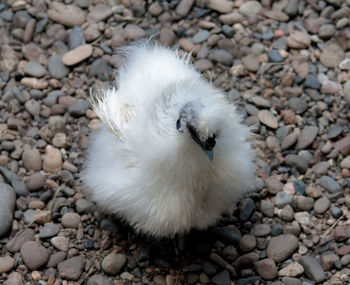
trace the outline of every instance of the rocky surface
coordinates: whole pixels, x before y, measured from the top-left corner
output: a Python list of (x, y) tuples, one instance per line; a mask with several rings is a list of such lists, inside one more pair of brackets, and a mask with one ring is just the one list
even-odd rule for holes
[[(0, 283), (8, 285), (41, 284), (160, 284), (308, 284), (346, 284), (350, 282), (350, 106), (350, 0), (267, 0), (257, 1), (235, 0), (177, 0), (169, 1), (117, 0), (29, 1), (11, 0), (0, 3)], [(257, 170), (260, 186), (257, 192), (236, 203), (219, 224), (206, 232), (190, 234), (182, 256), (174, 255), (171, 241), (156, 242), (135, 233), (121, 222), (104, 215), (83, 192), (80, 176), (89, 134), (97, 128), (98, 120), (85, 98), (92, 86), (114, 80), (114, 69), (121, 57), (114, 50), (132, 41), (151, 37), (182, 53), (191, 52), (193, 65), (215, 85), (226, 92), (228, 100), (235, 104), (245, 123), (253, 128), (252, 144), (257, 154)]]

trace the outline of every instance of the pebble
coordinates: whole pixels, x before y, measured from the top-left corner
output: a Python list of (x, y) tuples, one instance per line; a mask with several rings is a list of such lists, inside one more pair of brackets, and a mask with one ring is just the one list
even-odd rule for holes
[(48, 82), (47, 81), (43, 79), (39, 79), (30, 77), (23, 77), (21, 80), (21, 84), (31, 88), (38, 89), (44, 89), (48, 86)]
[(266, 259), (259, 260), (259, 261), (255, 263), (255, 268), (258, 274), (263, 278), (267, 280), (272, 280), (276, 277), (278, 269), (278, 268), (275, 264), (274, 260), (270, 258), (264, 258)]
[(87, 16), (88, 20), (93, 20), (91, 21), (98, 22), (103, 21), (107, 19), (113, 15), (113, 10), (112, 8), (104, 4), (98, 4), (94, 6), (92, 6), (90, 7), (90, 11), (88, 15)]
[(325, 24), (321, 26), (318, 33), (319, 33), (320, 38), (324, 39), (328, 39), (332, 37), (335, 33), (336, 31), (336, 27), (332, 24)]
[(62, 236), (55, 236), (57, 237), (53, 237), (50, 241), (51, 244), (57, 249), (64, 252), (68, 251), (68, 239)]
[(75, 205), (76, 209), (79, 214), (87, 214), (91, 212), (93, 208), (93, 204), (90, 202), (84, 199), (78, 199), (75, 203)]
[(87, 100), (83, 99), (79, 99), (74, 103), (73, 103), (71, 107), (69, 109), (69, 114), (74, 117), (80, 117), (84, 115), (85, 115), (85, 113), (89, 108), (90, 104)]
[(239, 12), (243, 15), (248, 17), (249, 16), (256, 16), (261, 10), (261, 4), (257, 1), (250, 1), (243, 3), (239, 8)]
[(278, 121), (277, 119), (270, 111), (266, 110), (262, 110), (258, 112), (258, 117), (260, 121), (261, 122), (267, 126), (273, 129), (277, 129), (278, 125)]
[(251, 235), (244, 235), (239, 242), (239, 246), (241, 250), (245, 252), (249, 252), (253, 250), (256, 246), (256, 240), (255, 236)]
[(234, 4), (227, 0), (210, 0), (206, 2), (206, 6), (211, 9), (217, 12), (224, 14), (231, 12), (232, 12), (232, 5)]
[(204, 42), (209, 38), (210, 32), (206, 30), (201, 30), (195, 34), (192, 39), (192, 40), (194, 44), (198, 44)]
[(106, 273), (110, 275), (117, 275), (125, 265), (127, 260), (126, 256), (123, 254), (110, 253), (109, 255), (108, 255), (102, 260), (101, 265), (102, 270)]
[(23, 70), (25, 74), (26, 75), (39, 78), (45, 75), (46, 74), (46, 70), (45, 69), (40, 63), (36, 62), (30, 61), (25, 66)]
[(195, 1), (193, 0), (181, 0), (177, 6), (176, 9), (176, 13), (182, 17), (186, 16), (188, 14), (192, 7)]
[(269, 176), (265, 181), (267, 189), (270, 194), (276, 194), (281, 191), (283, 186), (281, 182), (277, 179), (277, 176)]
[(69, 49), (72, 50), (80, 46), (85, 45), (85, 40), (83, 30), (78, 26), (74, 26), (71, 30), (69, 34), (68, 43)]
[(14, 267), (14, 259), (11, 257), (7, 255), (5, 256), (0, 256), (0, 274), (8, 272)]
[(340, 163), (340, 167), (342, 168), (346, 168), (350, 169), (350, 155), (347, 156), (347, 157), (343, 159)]
[(77, 213), (71, 212), (69, 213), (64, 214), (61, 221), (62, 225), (66, 228), (73, 228), (78, 229), (79, 225), (81, 221), (81, 217)]
[(22, 246), (20, 251), (24, 262), (26, 265), (30, 270), (34, 270), (38, 269), (45, 264), (46, 264), (50, 256), (50, 251), (39, 243), (34, 241), (26, 241)]
[(53, 173), (58, 173), (62, 168), (62, 156), (60, 151), (50, 145), (48, 145), (45, 150), (46, 152), (43, 163), (43, 169), (48, 172)]
[(67, 255), (67, 253), (65, 252), (59, 251), (54, 253), (50, 256), (50, 257), (47, 263), (46, 267), (49, 268), (53, 268), (57, 267), (57, 265), (66, 259)]
[(349, 238), (350, 238), (350, 226), (348, 225), (337, 226), (334, 232), (334, 238), (337, 242), (341, 242)]
[(7, 280), (2, 284), (7, 285), (20, 285), (24, 284), (22, 282), (22, 277), (20, 273), (13, 271), (15, 272), (10, 273), (7, 278)]
[(314, 126), (305, 126), (302, 130), (299, 136), (298, 141), (296, 147), (297, 150), (305, 149), (306, 148), (313, 143), (317, 135), (319, 130), (318, 127)]
[(132, 40), (136, 40), (142, 38), (146, 36), (146, 32), (140, 27), (134, 24), (129, 24), (125, 27), (124, 31), (124, 35), (126, 39)]
[(45, 177), (38, 172), (35, 173), (29, 176), (26, 182), (26, 185), (28, 189), (30, 192), (34, 192), (39, 190), (43, 188), (45, 184)]
[(226, 51), (222, 49), (218, 49), (213, 51), (209, 54), (209, 59), (210, 59), (216, 62), (221, 63), (227, 66), (231, 66), (233, 62), (233, 58), (231, 54)]
[(80, 45), (64, 54), (62, 58), (62, 63), (67, 66), (72, 66), (77, 64), (88, 58), (92, 55), (92, 50), (93, 52), (92, 46), (89, 44), (83, 44), (85, 45)]
[(271, 226), (268, 224), (258, 224), (254, 225), (251, 231), (251, 234), (257, 237), (264, 237), (268, 236), (271, 232)]
[(294, 97), (290, 99), (289, 98), (288, 103), (289, 107), (294, 110), (296, 114), (302, 114), (307, 110), (308, 106), (305, 100), (302, 99), (297, 97)]
[(69, 71), (69, 69), (63, 64), (61, 55), (53, 55), (49, 58), (48, 65), (48, 69), (50, 74), (57, 79), (61, 79), (68, 75)]
[(325, 273), (321, 265), (315, 259), (310, 256), (302, 256), (299, 261), (299, 263), (303, 266), (306, 276), (312, 280), (318, 283), (323, 281), (327, 278), (326, 277)]
[(38, 149), (27, 149), (29, 150), (25, 150), (22, 155), (22, 160), (25, 167), (29, 170), (37, 171), (41, 170), (42, 166), (42, 162), (40, 153)]
[(294, 262), (290, 264), (283, 268), (278, 272), (278, 276), (296, 277), (297, 277), (303, 274), (304, 270), (303, 266), (301, 264), (297, 262)]
[(332, 43), (333, 44), (326, 45), (326, 46), (322, 52), (320, 59), (321, 63), (326, 67), (337, 67), (340, 63), (345, 57), (345, 55), (342, 49), (336, 44)]
[(159, 42), (164, 45), (169, 47), (173, 45), (176, 39), (176, 35), (175, 34), (172, 30), (173, 29), (167, 28), (162, 28), (160, 31)]
[(16, 195), (15, 191), (10, 185), (0, 182), (0, 198), (1, 196), (0, 203), (0, 237), (1, 237), (7, 234), (10, 230), (12, 226), (13, 217), (13, 213), (15, 208)]
[(86, 16), (86, 12), (77, 6), (73, 5), (66, 5), (62, 3), (58, 2), (53, 2), (51, 3), (51, 7), (47, 12), (50, 19), (61, 24), (65, 25), (69, 27), (79, 26), (83, 24), (85, 21)]
[(61, 278), (68, 280), (72, 280), (74, 281), (79, 279), (82, 274), (83, 270), (84, 269), (86, 260), (84, 256), (80, 255), (79, 256), (75, 256), (59, 263), (57, 267), (58, 267), (59, 274)]
[(244, 66), (248, 69), (248, 71), (256, 72), (259, 68), (260, 66), (259, 61), (257, 56), (253, 54), (248, 54), (248, 55), (242, 58), (242, 62)]
[(284, 59), (281, 55), (279, 51), (274, 49), (267, 53), (268, 58), (270, 62), (278, 63), (279, 62), (283, 62), (284, 60)]
[(282, 208), (286, 206), (287, 205), (291, 204), (293, 200), (293, 197), (289, 194), (283, 191), (277, 193), (275, 199), (275, 203), (278, 208)]
[(333, 193), (342, 191), (342, 189), (340, 185), (332, 178), (328, 176), (324, 175), (319, 180), (319, 185), (326, 189), (328, 192)]
[(59, 227), (56, 224), (52, 223), (46, 223), (41, 229), (40, 227), (39, 237), (45, 239), (43, 238), (48, 238), (53, 237), (57, 235), (59, 231)]
[(327, 271), (331, 270), (334, 266), (337, 261), (339, 261), (340, 258), (335, 254), (326, 254), (321, 257), (321, 264), (324, 270)]
[(211, 282), (216, 285), (230, 285), (231, 283), (231, 281), (229, 273), (227, 270), (225, 270), (217, 274), (211, 278)]
[(88, 279), (87, 284), (88, 285), (112, 285), (114, 284), (111, 280), (104, 276), (99, 274), (95, 274)]
[(268, 217), (272, 218), (274, 215), (274, 208), (273, 203), (270, 202), (265, 200), (262, 200), (261, 203), (260, 209), (263, 214)]
[(268, 257), (272, 259), (276, 262), (282, 262), (284, 261), (294, 253), (298, 247), (298, 240), (294, 235), (288, 234), (284, 234), (279, 236), (273, 237), (270, 239), (269, 244), (266, 250), (266, 253)]
[(333, 206), (335, 207), (331, 207), (330, 210), (330, 212), (333, 218), (337, 219), (338, 218), (342, 216), (343, 214), (343, 212), (341, 208), (337, 207)]
[(247, 198), (243, 200), (240, 205), (240, 210), (239, 217), (241, 221), (245, 221), (249, 220), (250, 216), (252, 215), (255, 210), (255, 205), (254, 201), (250, 198)]
[(308, 164), (309, 164), (307, 160), (300, 156), (298, 155), (290, 154), (285, 157), (285, 161), (287, 165), (293, 166), (299, 171), (303, 173), (308, 169)]

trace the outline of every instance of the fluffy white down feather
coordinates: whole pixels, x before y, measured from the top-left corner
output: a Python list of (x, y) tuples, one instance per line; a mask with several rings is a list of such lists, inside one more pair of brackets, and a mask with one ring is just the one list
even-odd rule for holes
[[(115, 88), (99, 90), (98, 94), (92, 94), (93, 107), (105, 126), (92, 135), (87, 155), (86, 166), (82, 173), (82, 177), (93, 198), (101, 208), (124, 219), (138, 231), (157, 237), (170, 237), (177, 233), (187, 233), (191, 228), (204, 229), (216, 223), (223, 212), (229, 210), (234, 202), (241, 198), (243, 194), (253, 190), (256, 184), (254, 154), (247, 139), (250, 135), (249, 129), (241, 123), (241, 118), (236, 112), (234, 106), (227, 101), (224, 94), (206, 82), (185, 58), (180, 58), (177, 53), (161, 46), (146, 44), (141, 44), (124, 49), (126, 60), (120, 69)], [(187, 132), (180, 133), (176, 126), (180, 110), (189, 102), (198, 114), (198, 129), (200, 136), (204, 137), (216, 133), (216, 142), (213, 161), (209, 160), (205, 153), (193, 140)]]

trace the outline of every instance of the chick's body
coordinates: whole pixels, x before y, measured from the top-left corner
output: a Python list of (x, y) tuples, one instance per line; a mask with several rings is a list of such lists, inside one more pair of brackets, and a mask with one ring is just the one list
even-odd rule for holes
[[(83, 172), (83, 179), (97, 204), (108, 212), (118, 215), (128, 222), (138, 231), (158, 237), (170, 237), (177, 233), (185, 233), (192, 228), (204, 229), (218, 221), (223, 212), (228, 210), (243, 194), (253, 189), (255, 182), (255, 168), (253, 162), (254, 155), (249, 143), (246, 141), (250, 134), (249, 129), (242, 125), (233, 105), (229, 103), (221, 92), (209, 85), (187, 61), (168, 49), (154, 45), (140, 45), (125, 49), (126, 61), (119, 71), (116, 88), (101, 90), (98, 99), (93, 102), (95, 111), (106, 125), (92, 135), (88, 153), (86, 168)], [(213, 149), (214, 157), (211, 161), (189, 134), (191, 123), (195, 126), (195, 134), (197, 141), (215, 135), (216, 144)]]

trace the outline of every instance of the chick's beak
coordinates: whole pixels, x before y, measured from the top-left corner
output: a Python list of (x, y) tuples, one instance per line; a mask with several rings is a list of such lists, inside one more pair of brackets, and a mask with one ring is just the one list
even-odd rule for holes
[(213, 150), (205, 150), (203, 149), (205, 153), (211, 162), (213, 159)]

